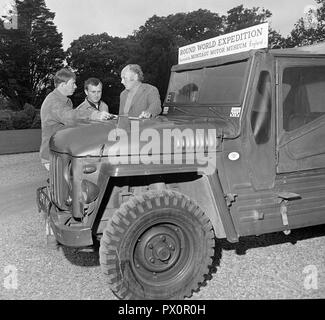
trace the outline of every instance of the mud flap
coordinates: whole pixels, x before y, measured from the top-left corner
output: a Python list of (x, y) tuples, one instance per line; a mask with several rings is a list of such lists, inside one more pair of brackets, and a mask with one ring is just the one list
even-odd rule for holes
[(47, 185), (42, 187), (38, 188), (36, 192), (36, 199), (39, 213), (43, 212), (46, 216), (49, 215), (52, 203), (49, 194)]

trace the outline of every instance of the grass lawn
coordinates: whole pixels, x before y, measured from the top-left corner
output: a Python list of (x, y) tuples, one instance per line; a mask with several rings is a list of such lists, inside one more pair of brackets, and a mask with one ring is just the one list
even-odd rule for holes
[(39, 151), (40, 146), (41, 142), (41, 129), (25, 129), (21, 130), (0, 130), (0, 154), (24, 153), (25, 152), (35, 152)]

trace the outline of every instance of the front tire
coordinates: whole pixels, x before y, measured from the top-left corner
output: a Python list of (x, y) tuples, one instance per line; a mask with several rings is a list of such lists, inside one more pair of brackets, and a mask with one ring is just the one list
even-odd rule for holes
[(100, 262), (103, 273), (107, 276), (112, 291), (121, 299), (180, 299), (191, 296), (193, 290), (197, 289), (204, 280), (204, 275), (208, 274), (214, 252), (214, 233), (210, 220), (198, 206), (185, 195), (171, 190), (151, 191), (141, 196), (134, 197), (125, 203), (116, 211), (104, 230), (100, 245)]

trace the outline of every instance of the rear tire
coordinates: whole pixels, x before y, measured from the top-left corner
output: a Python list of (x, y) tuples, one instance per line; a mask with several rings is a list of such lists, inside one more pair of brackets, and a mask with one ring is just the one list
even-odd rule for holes
[(103, 273), (107, 276), (110, 287), (117, 296), (122, 299), (180, 299), (191, 296), (193, 291), (205, 280), (204, 276), (208, 274), (214, 252), (214, 233), (210, 220), (198, 206), (186, 196), (178, 192), (167, 190), (151, 191), (141, 196), (133, 197), (118, 209), (108, 223), (101, 239), (100, 248), (100, 262)]

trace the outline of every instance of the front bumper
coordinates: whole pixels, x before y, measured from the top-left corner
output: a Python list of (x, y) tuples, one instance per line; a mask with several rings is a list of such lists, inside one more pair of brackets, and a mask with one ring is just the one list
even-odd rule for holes
[(66, 246), (73, 247), (82, 247), (89, 246), (93, 245), (92, 233), (90, 227), (86, 227), (78, 222), (73, 224), (69, 223), (71, 215), (69, 212), (64, 211), (60, 211), (51, 200), (50, 194), (47, 186), (44, 186), (37, 189), (36, 194), (36, 200), (38, 208), (38, 211), (43, 213), (45, 217), (49, 219), (50, 225), (52, 229), (57, 241), (62, 244)]

